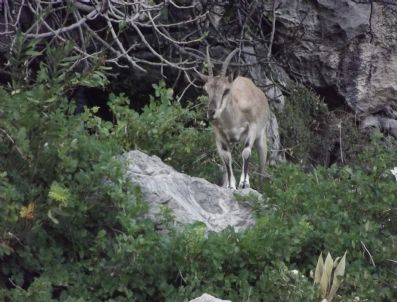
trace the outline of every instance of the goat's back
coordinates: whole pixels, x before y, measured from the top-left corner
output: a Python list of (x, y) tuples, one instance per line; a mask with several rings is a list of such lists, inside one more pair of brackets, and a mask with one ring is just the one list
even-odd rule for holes
[(251, 79), (244, 77), (239, 76), (233, 81), (231, 89), (231, 93), (233, 100), (234, 105), (245, 115), (250, 119), (256, 120), (260, 119), (267, 120), (269, 113), (269, 107), (268, 100), (266, 96), (261, 89), (256, 86)]

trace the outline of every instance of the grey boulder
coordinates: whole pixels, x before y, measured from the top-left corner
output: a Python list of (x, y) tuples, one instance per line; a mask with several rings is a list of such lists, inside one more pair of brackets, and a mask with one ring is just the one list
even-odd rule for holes
[[(163, 213), (162, 208), (166, 207), (171, 210), (176, 224), (190, 224), (196, 222), (202, 222), (206, 225), (207, 231), (213, 231), (218, 232), (228, 227), (233, 227), (236, 231), (240, 231), (254, 225), (254, 221), (252, 208), (246, 203), (238, 202), (235, 196), (235, 192), (229, 189), (223, 188), (209, 182), (203, 179), (194, 177), (178, 172), (173, 168), (165, 164), (156, 156), (150, 156), (138, 150), (133, 150), (123, 155), (124, 161), (127, 166), (126, 171), (127, 176), (136, 184), (140, 187), (142, 193), (145, 201), (149, 203), (149, 211), (147, 215), (150, 219), (161, 225)], [(251, 189), (243, 189), (236, 192), (241, 195), (254, 194), (259, 198), (262, 198), (259, 193)]]
[(190, 302), (232, 302), (229, 300), (222, 300), (214, 297), (208, 294), (203, 294), (203, 295), (193, 300), (189, 301)]

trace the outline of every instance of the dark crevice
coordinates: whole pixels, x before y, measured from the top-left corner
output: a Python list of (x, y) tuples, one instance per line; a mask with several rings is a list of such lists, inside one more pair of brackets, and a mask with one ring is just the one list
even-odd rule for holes
[(327, 104), (330, 111), (337, 109), (347, 108), (347, 105), (344, 98), (336, 91), (336, 87), (335, 87), (327, 86), (329, 87), (314, 88), (315, 92), (324, 98), (325, 103)]

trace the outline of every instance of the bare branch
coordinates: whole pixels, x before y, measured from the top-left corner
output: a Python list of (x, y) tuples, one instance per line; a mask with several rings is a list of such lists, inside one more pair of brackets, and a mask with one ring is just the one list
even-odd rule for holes
[[(32, 1), (20, 0), (20, 6), (15, 8), (16, 12), (7, 14), (7, 27), (3, 25), (0, 36), (9, 36), (11, 47), (15, 42), (17, 32), (24, 21), (24, 38), (39, 40), (49, 44), (70, 41), (74, 43), (74, 52), (80, 55), (85, 64), (90, 64), (99, 54), (104, 62), (123, 68), (132, 67), (140, 71), (145, 71), (145, 66), (171, 67), (185, 73), (185, 78), (189, 78), (188, 73), (206, 61), (204, 48), (215, 40), (222, 49), (230, 49), (237, 46), (240, 50), (240, 55), (245, 53), (245, 47), (268, 38), (262, 31), (260, 23), (263, 19), (264, 5), (260, 6), (261, 1), (242, 1), (235, 6), (238, 11), (231, 19), (222, 17), (226, 10), (223, 2), (191, 2), (185, 6), (174, 0), (167, 0), (154, 3), (148, 0), (108, 0), (104, 1), (94, 0), (89, 1), (71, 0), (42, 0)], [(36, 17), (26, 26), (26, 20), (20, 20), (25, 17), (24, 9)], [(219, 65), (223, 63), (221, 53), (214, 49), (217, 58), (211, 62)], [(234, 25), (239, 27), (237, 36), (225, 32), (225, 27), (234, 29)], [(258, 57), (257, 62), (268, 64), (266, 53), (262, 57)], [(234, 66), (250, 66), (243, 62), (230, 64)], [(271, 52), (272, 39), (263, 42), (269, 43), (269, 52)], [(230, 22), (229, 27), (224, 26), (222, 22)]]
[(277, 0), (273, 0), (272, 13), (272, 27), (270, 39), (268, 50), (267, 58), (269, 59), (271, 55), (272, 51), (272, 47), (274, 38), (275, 31), (276, 17), (276, 4)]
[[(174, 67), (178, 69), (185, 70), (189, 70), (189, 68), (181, 67), (181, 66), (166, 59), (155, 50), (153, 48), (147, 40), (142, 32), (136, 24), (132, 22), (133, 23), (130, 23), (132, 26), (136, 31), (145, 45), (151, 52), (153, 54), (157, 57), (163, 62), (167, 63), (170, 66)], [(190, 62), (190, 64), (194, 63), (195, 62)], [(187, 63), (189, 62), (184, 62)]]
[(107, 21), (108, 27), (115, 41), (119, 47), (123, 54), (126, 59), (135, 67), (142, 71), (146, 71), (145, 69), (141, 67), (134, 61), (131, 58), (128, 54), (124, 47), (118, 38), (111, 23), (109, 19)]
[(33, 34), (26, 34), (27, 39), (28, 38), (37, 38), (35, 39), (45, 38), (53, 36), (58, 36), (59, 34), (67, 32), (79, 27), (83, 24), (88, 20), (90, 20), (94, 19), (98, 16), (98, 12), (96, 11), (92, 11), (86, 16), (79, 20), (75, 23), (65, 27), (52, 31), (44, 33), (38, 34), (39, 33)]

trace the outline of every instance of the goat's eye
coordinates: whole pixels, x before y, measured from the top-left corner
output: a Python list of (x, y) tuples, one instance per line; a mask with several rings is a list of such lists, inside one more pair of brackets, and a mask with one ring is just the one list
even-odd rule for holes
[(226, 96), (230, 91), (230, 89), (225, 89), (223, 93), (223, 96)]

